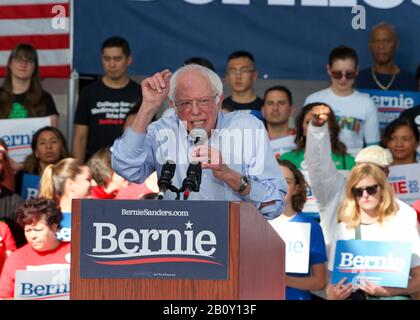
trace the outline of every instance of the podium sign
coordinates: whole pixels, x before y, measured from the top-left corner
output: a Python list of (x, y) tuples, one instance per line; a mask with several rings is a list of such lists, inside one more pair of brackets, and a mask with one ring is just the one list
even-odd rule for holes
[(228, 202), (218, 201), (148, 201), (126, 200), (81, 200), (80, 278), (153, 278), (226, 280), (228, 276), (228, 267), (229, 211)]

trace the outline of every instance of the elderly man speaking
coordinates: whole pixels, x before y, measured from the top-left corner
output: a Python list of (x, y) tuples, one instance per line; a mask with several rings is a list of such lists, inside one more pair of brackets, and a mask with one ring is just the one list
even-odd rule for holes
[[(143, 80), (142, 85), (143, 101), (134, 121), (130, 127), (126, 129), (122, 137), (116, 140), (112, 148), (112, 164), (115, 171), (129, 181), (142, 183), (155, 169), (160, 174), (163, 165), (168, 161), (176, 163), (176, 170), (172, 182), (174, 186), (181, 186), (190, 163), (200, 163), (202, 171), (201, 186), (199, 192), (191, 193), (190, 200), (215, 200), (248, 201), (253, 203), (267, 219), (272, 219), (282, 213), (287, 186), (281, 174), (270, 146), (267, 134), (262, 122), (252, 115), (235, 112), (226, 114), (220, 111), (223, 98), (223, 85), (218, 75), (209, 69), (198, 65), (186, 65), (173, 74), (167, 69)], [(167, 96), (177, 113), (152, 123), (152, 119)], [(198, 127), (205, 137), (199, 144), (192, 134)], [(166, 192), (164, 199), (174, 199), (176, 195)]]

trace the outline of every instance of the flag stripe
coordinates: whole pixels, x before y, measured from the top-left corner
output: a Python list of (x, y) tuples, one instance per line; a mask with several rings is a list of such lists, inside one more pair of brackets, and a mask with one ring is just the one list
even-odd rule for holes
[(0, 20), (0, 36), (18, 35), (22, 35), (61, 34), (69, 33), (69, 18), (64, 18), (65, 24), (65, 28), (63, 29), (54, 28), (52, 19), (6, 19)]
[[(38, 54), (41, 77), (68, 77), (70, 74), (70, 38), (69, 17), (70, 9), (69, 0), (0, 0), (0, 77), (4, 77), (6, 73), (7, 63), (11, 52), (19, 43), (31, 43), (36, 49)], [(54, 8), (57, 4), (62, 7)]]
[(21, 5), (6, 5), (0, 6), (0, 19), (25, 19), (48, 18), (50, 19), (57, 16), (58, 13), (62, 14), (61, 7), (59, 11), (55, 10), (53, 11), (54, 6), (59, 5), (63, 7), (65, 16), (68, 17), (69, 15), (69, 4), (64, 4), (53, 3), (49, 4), (43, 4)]
[[(39, 65), (60, 65), (69, 64), (69, 53), (70, 55), (69, 49), (55, 49), (53, 50), (37, 50), (38, 54)], [(11, 51), (0, 51), (0, 66), (6, 65)]]
[[(53, 66), (41, 66), (40, 69), (40, 74), (41, 78), (65, 78), (69, 77), (70, 73), (70, 66), (68, 65), (57, 65)], [(0, 77), (5, 77), (6, 73), (6, 67), (0, 66)]]
[(8, 50), (12, 50), (20, 43), (31, 43), (37, 50), (44, 49), (65, 49), (70, 47), (70, 40), (68, 34), (60, 34), (56, 35), (34, 35), (12, 36), (6, 36), (0, 37), (0, 51)]

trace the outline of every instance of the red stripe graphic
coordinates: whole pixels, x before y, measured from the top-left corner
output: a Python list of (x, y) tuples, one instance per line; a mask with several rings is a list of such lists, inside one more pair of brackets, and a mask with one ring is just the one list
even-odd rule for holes
[[(62, 294), (51, 295), (40, 297), (30, 299), (32, 300), (44, 300), (56, 298), (69, 296), (69, 293), (64, 293)], [(28, 298), (27, 300), (29, 300)]]
[(139, 264), (158, 263), (162, 263), (183, 262), (191, 262), (204, 263), (211, 264), (222, 265), (222, 264), (215, 262), (202, 259), (190, 258), (147, 258), (143, 259), (128, 260), (110, 261), (96, 261), (94, 262), (98, 264), (111, 265), (132, 265)]
[(339, 269), (340, 272), (349, 273), (365, 273), (369, 272), (369, 273), (373, 272), (384, 273), (399, 273), (402, 271), (398, 270), (394, 270), (380, 269), (367, 269), (369, 270), (363, 269)]
[(66, 49), (70, 47), (70, 39), (69, 34), (58, 34), (56, 35), (33, 35), (11, 36), (0, 36), (0, 51), (10, 51), (16, 47), (20, 43), (31, 43), (37, 50), (50, 49)]
[[(68, 78), (70, 75), (70, 66), (68, 65), (57, 65), (55, 66), (41, 66), (40, 69), (41, 78), (49, 78), (47, 77), (54, 78)], [(0, 67), (0, 77), (5, 77), (6, 73), (6, 67)]]
[(10, 151), (13, 151), (23, 149), (28, 149), (32, 147), (29, 145), (23, 145), (25, 146), (20, 146), (8, 147), (9, 152)]
[(65, 9), (65, 16), (68, 17), (69, 15), (69, 7), (68, 3), (54, 3), (50, 4), (10, 5), (6, 5), (0, 6), (0, 19), (28, 19), (51, 18), (57, 16), (57, 12), (53, 13), (52, 10), (55, 5), (62, 5)]

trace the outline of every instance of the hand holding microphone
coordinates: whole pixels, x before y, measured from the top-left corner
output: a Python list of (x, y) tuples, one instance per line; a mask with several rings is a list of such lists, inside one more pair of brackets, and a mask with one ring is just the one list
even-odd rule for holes
[(211, 169), (215, 177), (219, 179), (224, 180), (224, 175), (227, 171), (228, 167), (224, 163), (222, 157), (221, 152), (217, 149), (208, 145), (207, 140), (207, 132), (202, 128), (198, 128), (193, 129), (190, 134), (195, 142), (195, 146), (192, 151), (191, 163), (200, 163), (202, 169)]
[[(180, 191), (183, 192), (183, 196), (184, 200), (187, 200), (191, 192), (199, 192), (200, 188), (202, 171), (201, 163), (199, 159), (201, 155), (194, 154), (196, 148), (194, 148), (193, 153), (192, 160), (187, 170), (186, 177), (183, 181), (182, 187)], [(202, 146), (206, 147), (207, 135), (206, 130), (200, 127), (198, 127), (191, 130), (190, 135), (193, 139), (195, 147)]]

